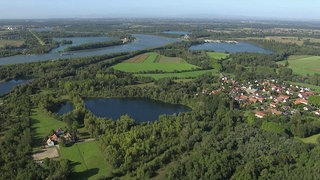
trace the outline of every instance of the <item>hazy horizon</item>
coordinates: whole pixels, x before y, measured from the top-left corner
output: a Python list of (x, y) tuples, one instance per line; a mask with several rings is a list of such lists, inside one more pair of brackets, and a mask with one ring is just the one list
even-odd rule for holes
[(135, 1), (129, 0), (124, 0), (120, 1), (110, 0), (106, 1), (102, 0), (67, 0), (58, 0), (54, 1), (50, 0), (9, 0), (0, 3), (0, 19), (38, 19), (61, 18), (209, 18), (244, 18), (297, 20), (320, 20), (320, 15), (317, 11), (317, 8), (320, 7), (320, 1), (312, 0), (271, 0), (267, 1), (257, 0), (227, 0), (220, 2), (215, 2), (211, 0), (200, 0), (196, 1), (188, 0), (165, 0), (153, 2), (145, 0), (139, 0)]

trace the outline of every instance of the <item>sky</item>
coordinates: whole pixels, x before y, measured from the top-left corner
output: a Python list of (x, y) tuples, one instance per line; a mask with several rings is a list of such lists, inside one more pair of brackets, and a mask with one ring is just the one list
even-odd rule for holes
[(320, 0), (0, 0), (0, 19), (36, 19), (59, 18), (137, 18), (158, 18), (224, 18), (250, 18), (279, 19), (317, 20), (320, 20), (320, 11), (318, 11), (320, 4)]

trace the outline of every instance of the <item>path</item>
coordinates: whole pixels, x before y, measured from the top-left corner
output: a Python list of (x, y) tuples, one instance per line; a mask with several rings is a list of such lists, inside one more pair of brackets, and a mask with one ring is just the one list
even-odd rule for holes
[(39, 36), (32, 31), (31, 30), (30, 28), (29, 31), (38, 41), (40, 45), (44, 46), (45, 44), (40, 38)]

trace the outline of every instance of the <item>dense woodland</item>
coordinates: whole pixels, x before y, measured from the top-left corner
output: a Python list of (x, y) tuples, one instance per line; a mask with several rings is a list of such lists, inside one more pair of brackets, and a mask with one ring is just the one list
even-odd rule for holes
[[(41, 164), (35, 163), (30, 156), (35, 140), (32, 136), (30, 117), (32, 108), (38, 107), (44, 112), (65, 122), (71, 132), (76, 133), (77, 129), (84, 126), (90, 135), (98, 141), (100, 151), (104, 154), (104, 160), (113, 167), (112, 173), (101, 177), (106, 179), (119, 178), (124, 176), (139, 179), (147, 179), (158, 176), (164, 170), (166, 179), (318, 179), (320, 172), (320, 148), (319, 144), (306, 144), (296, 139), (296, 137), (306, 137), (320, 133), (320, 122), (311, 114), (300, 112), (291, 117), (279, 116), (269, 116), (262, 120), (246, 113), (247, 109), (240, 107), (238, 103), (222, 92), (209, 96), (201, 93), (202, 90), (216, 87), (219, 80), (219, 75), (206, 74), (187, 82), (177, 82), (171, 77), (157, 80), (115, 70), (109, 67), (115, 64), (151, 50), (165, 56), (184, 58), (189, 63), (205, 69), (212, 69), (211, 61), (205, 51), (188, 51), (191, 44), (199, 43), (198, 41), (175, 43), (150, 50), (113, 54), (101, 56), (14, 65), (0, 66), (0, 80), (4, 81), (14, 79), (33, 79), (28, 83), (17, 87), (9, 93), (0, 97), (4, 103), (0, 105), (0, 161), (1, 179), (67, 179), (72, 171), (72, 162), (65, 159), (47, 159)], [(219, 62), (219, 73), (229, 74), (238, 81), (275, 78), (281, 81), (292, 81), (320, 85), (320, 74), (306, 76), (293, 74), (290, 68), (277, 64), (278, 61), (286, 60), (289, 55), (299, 54), (318, 55), (317, 48), (310, 45), (298, 46), (266, 41), (255, 41), (254, 42), (275, 52), (272, 54), (240, 53), (230, 54), (229, 58)], [(160, 116), (158, 121), (137, 124), (134, 119), (125, 115), (116, 120), (96, 117), (86, 109), (83, 100), (87, 97), (143, 97), (176, 104), (183, 104), (192, 108), (191, 112)], [(60, 97), (67, 95), (75, 106), (75, 110), (60, 117), (53, 113), (65, 100)], [(269, 125), (274, 123), (279, 125), (279, 131), (270, 130)], [(41, 91), (50, 89), (50, 93), (41, 95)], [(104, 25), (97, 25), (97, 34)], [(69, 30), (81, 25), (73, 24)], [(89, 27), (80, 26), (84, 32)], [(146, 82), (153, 85), (144, 85)]]

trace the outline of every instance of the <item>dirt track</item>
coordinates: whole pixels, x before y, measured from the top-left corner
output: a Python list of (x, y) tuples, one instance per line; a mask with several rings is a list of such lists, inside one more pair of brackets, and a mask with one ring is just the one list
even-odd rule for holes
[(47, 158), (54, 158), (59, 157), (59, 152), (58, 148), (60, 147), (56, 146), (52, 146), (54, 147), (50, 147), (43, 149), (42, 149), (34, 153), (32, 156), (34, 160), (41, 160)]

